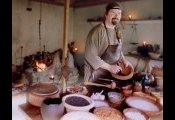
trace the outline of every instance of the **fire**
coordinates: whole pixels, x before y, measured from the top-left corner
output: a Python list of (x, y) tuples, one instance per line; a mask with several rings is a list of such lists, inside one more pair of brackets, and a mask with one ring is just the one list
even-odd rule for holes
[(52, 80), (54, 80), (54, 76), (52, 74), (49, 78)]
[(43, 62), (39, 63), (41, 62), (36, 61), (37, 71), (40, 72), (47, 70), (46, 69), (46, 64), (42, 63)]

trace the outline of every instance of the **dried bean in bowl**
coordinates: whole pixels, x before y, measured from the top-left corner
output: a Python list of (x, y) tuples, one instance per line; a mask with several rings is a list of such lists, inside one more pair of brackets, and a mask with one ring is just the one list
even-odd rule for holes
[(90, 104), (87, 100), (81, 97), (73, 96), (66, 98), (65, 102), (70, 105), (75, 106), (86, 106)]

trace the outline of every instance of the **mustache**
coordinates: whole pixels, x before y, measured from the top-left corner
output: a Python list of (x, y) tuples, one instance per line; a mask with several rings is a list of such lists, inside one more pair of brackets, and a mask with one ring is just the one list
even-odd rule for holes
[(113, 18), (111, 19), (113, 20), (119, 20), (119, 19), (115, 17)]

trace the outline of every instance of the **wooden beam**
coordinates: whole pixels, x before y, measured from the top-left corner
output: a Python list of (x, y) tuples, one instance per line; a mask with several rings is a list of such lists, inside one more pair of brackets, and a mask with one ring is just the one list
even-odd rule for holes
[(69, 8), (70, 4), (70, 0), (65, 0), (64, 11), (64, 24), (63, 39), (63, 55), (62, 62), (64, 67), (65, 63), (65, 59), (67, 58), (67, 54), (68, 46), (67, 47), (68, 43), (68, 33), (69, 19), (69, 10), (70, 6)]
[[(71, 6), (75, 8), (84, 7), (92, 6), (106, 4), (112, 2), (117, 0), (115, 0), (76, 0)], [(137, 1), (135, 0), (118, 0), (116, 1), (119, 2), (132, 1)]]
[[(43, 3), (55, 5), (62, 6), (64, 6), (64, 1), (60, 0), (56, 1), (57, 0), (42, 0)], [(33, 1), (40, 2), (40, 0), (30, 0)]]
[[(70, 0), (70, 7), (76, 8), (85, 7), (98, 5), (107, 4), (108, 3), (116, 0)], [(64, 6), (64, 2), (65, 4), (64, 0), (42, 0), (43, 3), (51, 4), (60, 6)], [(118, 0), (116, 1), (118, 2), (135, 1), (139, 1), (137, 0)], [(33, 1), (40, 2), (40, 0), (30, 0)]]

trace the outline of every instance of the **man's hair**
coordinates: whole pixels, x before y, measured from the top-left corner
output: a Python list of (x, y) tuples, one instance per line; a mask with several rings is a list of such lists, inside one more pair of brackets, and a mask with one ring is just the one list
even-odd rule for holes
[(106, 15), (110, 9), (121, 9), (120, 5), (116, 2), (113, 2), (109, 3), (106, 7)]

